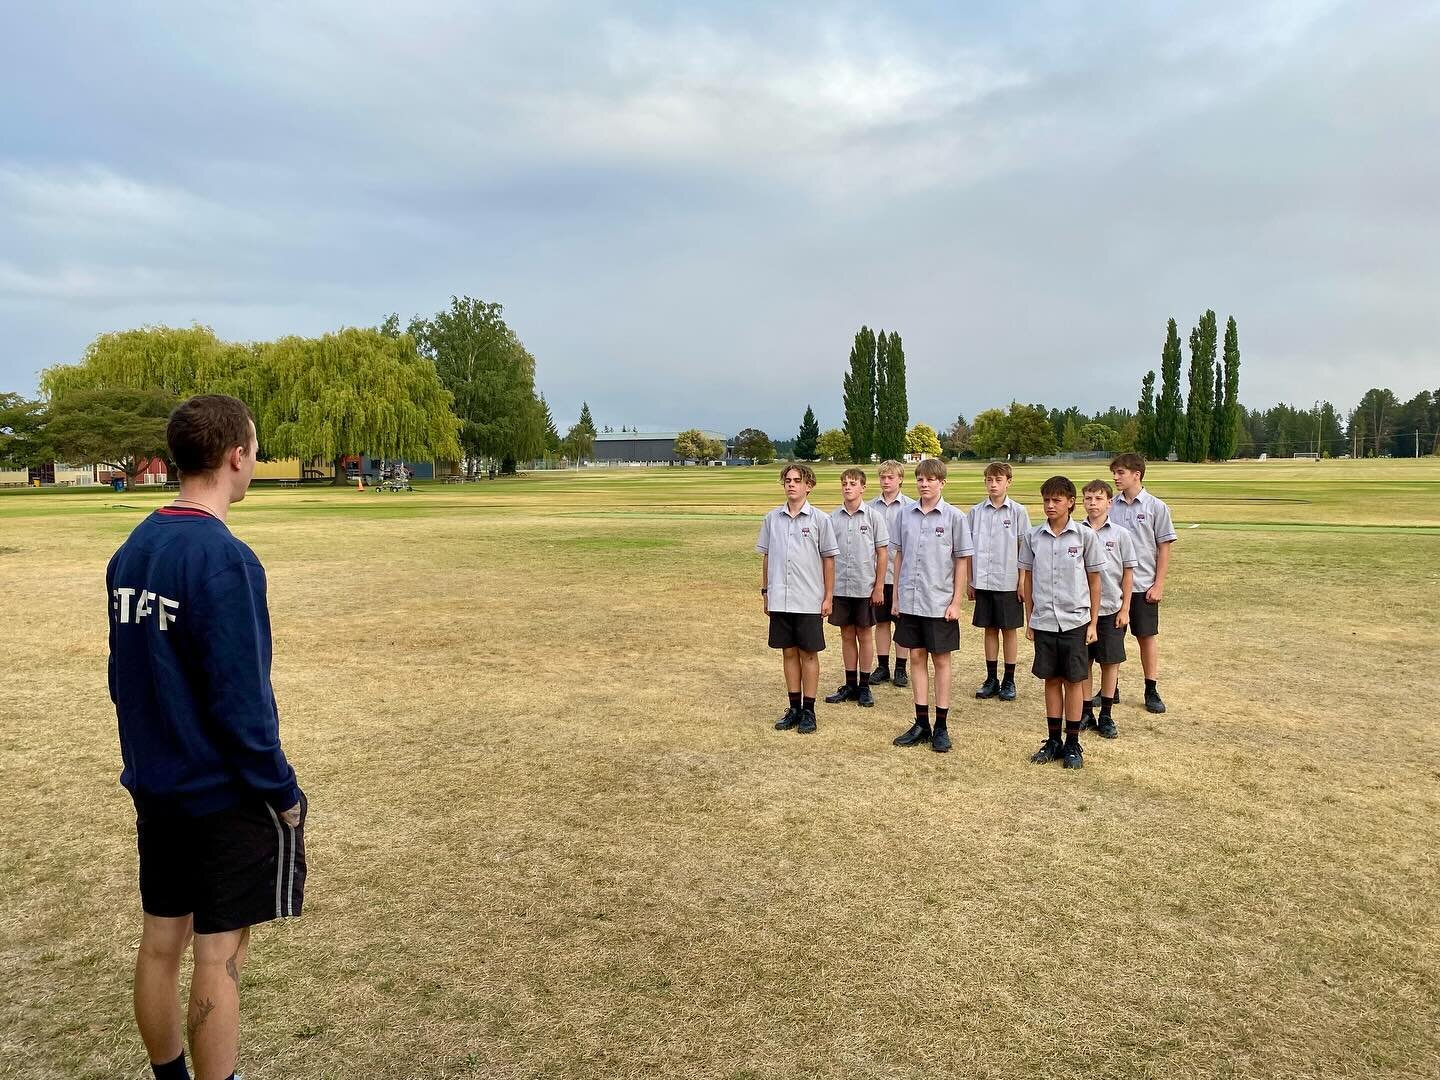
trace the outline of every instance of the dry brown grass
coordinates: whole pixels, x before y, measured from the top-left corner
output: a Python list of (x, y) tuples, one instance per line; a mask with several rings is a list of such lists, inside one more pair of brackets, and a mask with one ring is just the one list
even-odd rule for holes
[[(1127, 672), (1118, 743), (1090, 740), (1082, 774), (1026, 763), (1044, 731), (1038, 688), (1027, 676), (1014, 706), (970, 698), (981, 670), (978, 633), (962, 632), (949, 757), (888, 745), (908, 721), (908, 699), (886, 687), (875, 710), (823, 706), (814, 739), (770, 730), (785, 701), (754, 593), (756, 516), (772, 498), (765, 478), (712, 477), (537, 480), (467, 492), (439, 489), (398, 504), (311, 493), (256, 494), (233, 523), (269, 567), (284, 741), (312, 801), (306, 918), (260, 929), (245, 980), (243, 1070), (250, 1077), (1125, 1077), (1433, 1077), (1440, 1074), (1440, 882), (1433, 838), (1440, 815), (1440, 735), (1430, 715), (1438, 666), (1440, 534), (1187, 530), (1165, 614), (1166, 717), (1139, 710), (1138, 669)], [(106, 509), (115, 499), (0, 501), (1, 586), (8, 604), (0, 745), (0, 1077), (148, 1076), (127, 1007), (137, 932), (132, 823), (104, 681), (103, 562), (140, 513)], [(1404, 519), (1346, 504), (1330, 520), (1385, 525)], [(824, 658), (823, 687), (837, 681), (838, 639)], [(409, 666), (400, 680), (377, 662), (397, 655)]]

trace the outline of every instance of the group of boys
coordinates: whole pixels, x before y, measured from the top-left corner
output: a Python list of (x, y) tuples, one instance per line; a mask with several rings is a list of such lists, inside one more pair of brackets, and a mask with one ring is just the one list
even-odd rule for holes
[[(782, 652), (789, 703), (775, 728), (809, 734), (817, 731), (816, 702), (825, 619), (840, 628), (846, 681), (825, 702), (874, 706), (873, 684), (913, 685), (914, 723), (892, 741), (899, 747), (926, 744), (941, 754), (953, 748), (948, 729), (952, 654), (958, 647), (962, 597), (975, 603), (972, 625), (983, 629), (987, 674), (975, 697), (1014, 701), (1019, 628), (1034, 645), (1033, 674), (1045, 682), (1046, 739), (1031, 761), (1082, 768), (1081, 730), (1093, 729), (1107, 739), (1119, 735), (1113, 715), (1127, 629), (1137, 639), (1145, 677), (1145, 709), (1156, 714), (1166, 710), (1157, 688), (1159, 614), (1174, 531), (1168, 507), (1144, 488), (1145, 460), (1126, 452), (1109, 465), (1117, 491), (1106, 480), (1092, 480), (1083, 490), (1084, 521), (1074, 519), (1078, 491), (1066, 476), (1053, 476), (1040, 488), (1046, 522), (1032, 527), (1026, 508), (1008, 496), (1014, 474), (1008, 464), (994, 461), (985, 470), (986, 499), (964, 512), (942, 498), (948, 469), (940, 459), (926, 458), (915, 468), (916, 499), (900, 492), (905, 470), (896, 460), (879, 463), (881, 495), (865, 502), (866, 474), (856, 467), (841, 474), (842, 505), (826, 515), (808, 501), (817, 479), (808, 464), (789, 463), (780, 471), (787, 502), (766, 514), (755, 548), (762, 554), (761, 602), (769, 620), (769, 646)], [(1091, 699), (1092, 668), (1101, 666), (1100, 692)], [(888, 653), (892, 640), (897, 653), (893, 676)]]

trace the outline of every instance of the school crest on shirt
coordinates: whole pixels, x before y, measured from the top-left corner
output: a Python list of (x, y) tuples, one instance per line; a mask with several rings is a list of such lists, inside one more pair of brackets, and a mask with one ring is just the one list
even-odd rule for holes
[(1115, 540), (1105, 540), (1105, 547), (1108, 549), (1113, 549), (1117, 546)]
[(1081, 549), (1077, 546), (1069, 546), (1068, 549), (1068, 553), (1072, 555), (1078, 554)]
[(1146, 517), (1145, 513), (1141, 512), (1136, 514), (1136, 521), (1145, 521)]
[(945, 533), (945, 528), (942, 526), (937, 526), (935, 529), (935, 535), (939, 536), (943, 536)]
[(864, 533), (869, 531), (869, 526), (865, 524), (861, 524), (859, 527), (860, 532)]

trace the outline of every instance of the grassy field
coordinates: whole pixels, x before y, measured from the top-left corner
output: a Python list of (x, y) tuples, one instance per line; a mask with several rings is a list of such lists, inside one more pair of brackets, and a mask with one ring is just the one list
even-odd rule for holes
[[(983, 669), (978, 631), (962, 630), (949, 756), (889, 746), (911, 715), (904, 693), (885, 686), (875, 710), (822, 705), (813, 739), (771, 730), (785, 703), (778, 659), (765, 648), (754, 541), (760, 514), (781, 499), (774, 469), (561, 473), (395, 496), (332, 490), (253, 491), (231, 520), (268, 567), (284, 742), (311, 800), (306, 918), (259, 929), (244, 981), (243, 1073), (258, 1078), (547, 1077), (1435, 1077), (1440, 1074), (1440, 732), (1430, 712), (1440, 668), (1440, 461), (1157, 466), (1149, 479), (1181, 530), (1165, 605), (1161, 718), (1139, 709), (1138, 660), (1127, 665), (1118, 742), (1089, 739), (1082, 773), (1027, 764), (1045, 731), (1038, 683), (1025, 674), (1015, 704), (973, 700)], [(0, 1077), (148, 1077), (129, 1013), (129, 978), (138, 932), (132, 809), (119, 786), (114, 714), (105, 691), (104, 563), (158, 494), (0, 494), (0, 584), (6, 604), (0, 719)], [(946, 497), (965, 505), (982, 496), (979, 465), (954, 470)], [(1013, 493), (1034, 510), (1046, 468), (1020, 468)], [(822, 659), (822, 691), (840, 681), (838, 636)], [(814, 501), (835, 504), (839, 469), (825, 469)]]

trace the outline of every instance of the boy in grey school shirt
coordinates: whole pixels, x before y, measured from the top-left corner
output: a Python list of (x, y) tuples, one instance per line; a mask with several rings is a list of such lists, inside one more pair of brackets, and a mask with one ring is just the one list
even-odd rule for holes
[[(1030, 760), (1038, 765), (1061, 759), (1066, 770), (1083, 767), (1083, 751), (1079, 741), (1083, 687), (1089, 667), (1088, 645), (1096, 641), (1101, 592), (1100, 572), (1104, 563), (1102, 548), (1093, 531), (1081, 527), (1072, 517), (1076, 499), (1075, 487), (1067, 477), (1057, 476), (1048, 479), (1041, 488), (1046, 523), (1028, 530), (1020, 548), (1021, 589), (1027, 606), (1027, 638), (1034, 642), (1035, 658), (1031, 672), (1045, 682), (1047, 738)], [(1063, 745), (1060, 738), (1062, 721), (1065, 734)]]
[[(964, 586), (969, 578), (969, 560), (973, 553), (966, 514), (943, 500), (942, 493), (947, 470), (943, 461), (929, 457), (918, 464), (915, 471), (919, 500), (901, 512), (899, 529), (890, 539), (897, 552), (893, 609), (899, 618), (895, 641), (911, 649), (916, 720), (910, 728), (892, 741), (897, 747), (929, 742), (933, 751), (944, 753), (952, 748), (947, 726), (951, 675), (951, 655), (959, 645), (958, 621)], [(934, 663), (935, 727), (930, 729), (927, 660)]]
[(1137, 560), (1132, 589), (1139, 595), (1132, 601), (1130, 627), (1139, 647), (1145, 683), (1145, 708), (1152, 713), (1163, 713), (1167, 710), (1158, 690), (1159, 661), (1158, 657), (1159, 613), (1171, 556), (1170, 546), (1178, 539), (1168, 506), (1142, 487), (1146, 468), (1145, 459), (1137, 454), (1125, 452), (1111, 461), (1111, 471), (1119, 494), (1111, 508), (1111, 519), (1131, 532), (1135, 540)]
[[(983, 629), (987, 677), (974, 695), (981, 699), (996, 697), (1005, 702), (1016, 699), (1014, 675), (1018, 654), (1018, 629), (1024, 625), (1023, 605), (1019, 593), (1018, 551), (1021, 538), (1030, 525), (1027, 509), (1007, 496), (1014, 474), (1006, 462), (991, 462), (983, 472), (988, 497), (971, 508), (968, 517), (975, 552), (967, 595), (976, 604), (971, 624)], [(1002, 644), (1005, 668), (1003, 680), (996, 676)]]
[(825, 648), (823, 620), (832, 610), (834, 586), (834, 559), (839, 550), (829, 516), (812, 506), (807, 496), (817, 483), (809, 465), (794, 463), (784, 466), (780, 475), (787, 503), (769, 512), (763, 521), (755, 549), (762, 554), (762, 604), (770, 622), (769, 646), (781, 650), (789, 703), (787, 711), (775, 725), (777, 730), (795, 729), (802, 735), (816, 732), (815, 700), (819, 676), (818, 653)]
[[(903, 688), (909, 685), (907, 670), (909, 650), (902, 645), (895, 644), (895, 661), (893, 681), (889, 661), (889, 654), (892, 641), (894, 572), (896, 553), (892, 543), (889, 552), (884, 580), (883, 602), (875, 607), (876, 629), (877, 665), (870, 679), (872, 684), (892, 681), (894, 686)], [(888, 459), (877, 465), (881, 491), (869, 504), (885, 514), (888, 533), (893, 538), (898, 531), (900, 514), (915, 501), (901, 492), (904, 476), (904, 466), (896, 460)]]
[(843, 503), (829, 515), (840, 551), (835, 561), (835, 595), (829, 622), (841, 629), (846, 682), (835, 693), (826, 697), (826, 703), (839, 703), (852, 700), (863, 707), (873, 707), (874, 701), (869, 683), (874, 652), (875, 605), (884, 599), (884, 570), (888, 562), (888, 531), (884, 513), (864, 501), (866, 478), (863, 470), (851, 467), (841, 473)]
[[(1086, 516), (1085, 526), (1093, 530), (1102, 547), (1105, 561), (1101, 576), (1101, 602), (1096, 641), (1088, 647), (1092, 668), (1087, 674), (1081, 722), (1081, 731), (1094, 729), (1104, 738), (1116, 738), (1119, 734), (1111, 712), (1120, 666), (1126, 659), (1124, 644), (1130, 614), (1131, 590), (1136, 554), (1133, 535), (1109, 518), (1113, 490), (1108, 482), (1097, 478), (1086, 484), (1082, 492)], [(1091, 699), (1093, 666), (1097, 662), (1101, 667), (1100, 716), (1097, 724)]]

